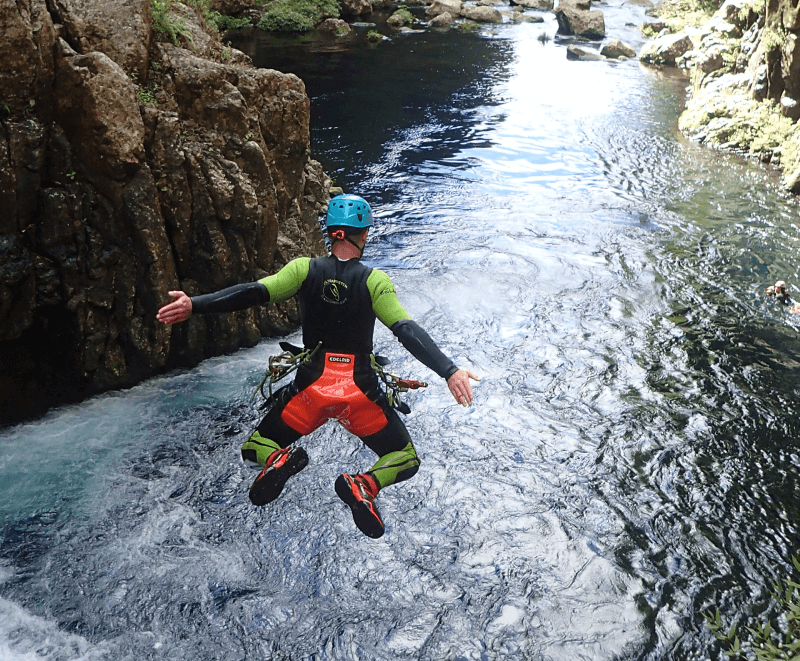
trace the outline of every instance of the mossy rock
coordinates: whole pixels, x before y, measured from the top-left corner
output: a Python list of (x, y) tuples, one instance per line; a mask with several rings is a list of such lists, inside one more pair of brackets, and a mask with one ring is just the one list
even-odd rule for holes
[(457, 24), (456, 28), (464, 32), (478, 32), (481, 28), (480, 24), (473, 21), (466, 20)]
[(263, 13), (258, 23), (259, 28), (269, 31), (292, 32), (304, 32), (312, 29), (322, 21), (324, 17), (338, 17), (340, 9), (339, 3), (335, 0), (274, 0), (263, 5)]

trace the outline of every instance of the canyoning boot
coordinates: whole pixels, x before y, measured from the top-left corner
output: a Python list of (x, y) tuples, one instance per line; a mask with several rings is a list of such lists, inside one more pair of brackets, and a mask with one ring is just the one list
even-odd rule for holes
[(372, 538), (380, 538), (384, 533), (384, 525), (381, 517), (374, 502), (379, 490), (378, 482), (370, 474), (358, 474), (354, 476), (342, 473), (335, 482), (335, 490), (339, 498), (350, 507), (356, 526), (366, 535)]
[(276, 450), (269, 456), (263, 469), (250, 488), (249, 497), (252, 503), (257, 506), (262, 506), (274, 500), (280, 495), (287, 480), (307, 466), (308, 462), (308, 455), (302, 447), (296, 446)]

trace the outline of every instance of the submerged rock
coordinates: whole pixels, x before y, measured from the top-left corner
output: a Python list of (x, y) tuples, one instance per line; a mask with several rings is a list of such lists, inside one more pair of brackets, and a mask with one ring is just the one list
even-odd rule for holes
[(592, 61), (605, 60), (606, 58), (596, 51), (589, 50), (575, 45), (569, 45), (567, 48), (567, 59), (575, 61)]
[(633, 47), (617, 39), (613, 39), (602, 46), (600, 53), (604, 56), (611, 59), (626, 58), (630, 58), (635, 57), (636, 53)]

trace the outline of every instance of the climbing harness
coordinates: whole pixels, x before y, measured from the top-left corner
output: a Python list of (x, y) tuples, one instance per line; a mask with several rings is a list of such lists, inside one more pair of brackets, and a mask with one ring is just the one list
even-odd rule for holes
[(410, 409), (408, 405), (400, 399), (400, 393), (404, 393), (411, 390), (427, 387), (428, 383), (416, 380), (402, 378), (395, 374), (387, 371), (382, 368), (390, 362), (386, 357), (373, 355), (370, 356), (372, 368), (384, 384), (386, 388), (386, 395), (389, 405), (404, 414), (410, 414)]
[[(311, 360), (322, 345), (321, 340), (314, 349), (302, 349), (286, 342), (279, 342), (280, 347), (285, 351), (269, 358), (268, 367), (265, 374), (251, 398), (251, 403), (260, 391), (265, 400), (259, 408), (264, 409), (274, 401), (273, 385)], [(265, 394), (263, 388), (268, 381), (269, 395)]]
[[(280, 342), (280, 346), (284, 351), (269, 358), (268, 367), (265, 374), (251, 398), (251, 403), (260, 391), (265, 401), (259, 406), (260, 410), (268, 407), (274, 400), (273, 385), (302, 366), (310, 362), (321, 346), (322, 342), (318, 343), (314, 349), (302, 349), (286, 342)], [(387, 358), (370, 354), (371, 367), (378, 376), (385, 386), (387, 400), (390, 406), (405, 414), (411, 413), (408, 405), (400, 399), (400, 394), (408, 391), (427, 387), (427, 382), (402, 378), (395, 374), (384, 369), (389, 362)], [(268, 383), (268, 394), (264, 392), (264, 387)]]

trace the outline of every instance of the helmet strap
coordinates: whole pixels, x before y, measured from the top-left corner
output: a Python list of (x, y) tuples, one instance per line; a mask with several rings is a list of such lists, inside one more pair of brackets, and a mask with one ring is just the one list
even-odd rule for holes
[[(333, 231), (329, 231), (328, 235), (331, 240), (335, 240), (346, 241), (355, 247), (358, 251), (359, 259), (363, 254), (364, 246), (360, 246), (348, 235), (344, 229), (338, 229)], [(360, 236), (363, 232), (360, 233), (352, 236)]]
[(356, 247), (359, 253), (359, 259), (363, 254), (364, 246), (360, 246), (354, 241), (348, 237), (344, 240), (346, 240), (354, 246)]

